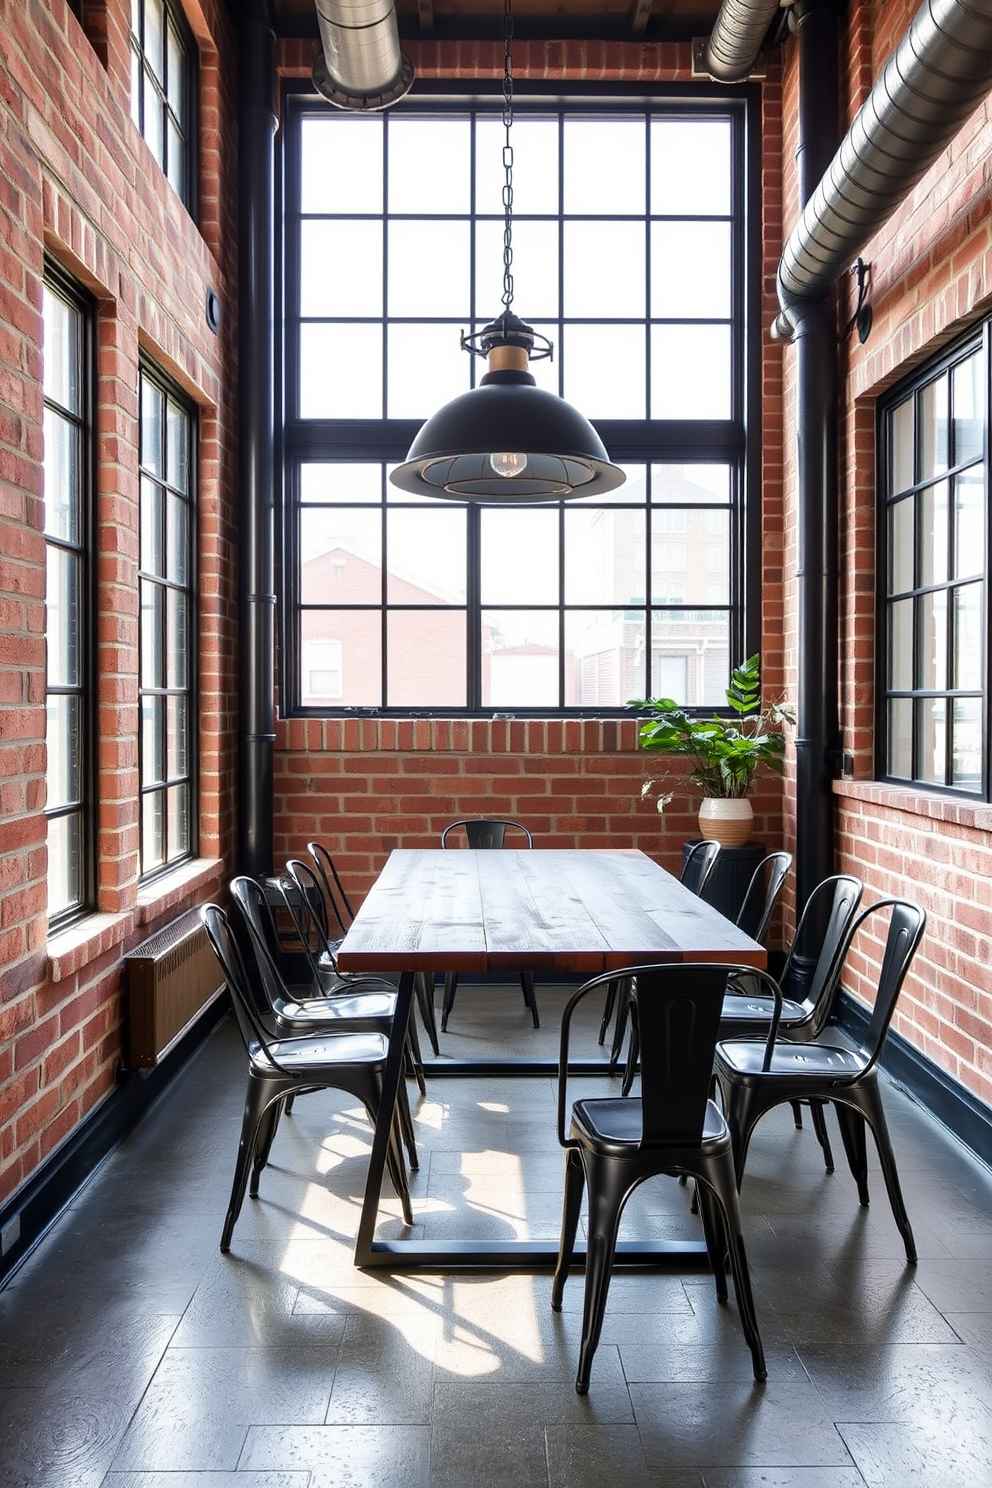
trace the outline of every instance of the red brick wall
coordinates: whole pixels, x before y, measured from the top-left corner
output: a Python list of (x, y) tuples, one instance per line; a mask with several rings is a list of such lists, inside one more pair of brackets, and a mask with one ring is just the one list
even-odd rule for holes
[[(128, 0), (111, 0), (86, 7), (87, 36), (63, 0), (31, 5), (4, 0), (0, 6), (0, 649), (0, 1204), (113, 1088), (122, 1046), (123, 953), (185, 907), (218, 890), (233, 846), (235, 687), (230, 665), (236, 650), (231, 509), (236, 465), (234, 351), (236, 293), (233, 100), (234, 52), (223, 0), (185, 6), (201, 50), (201, 226), (195, 225), (163, 177), (129, 118)], [(97, 915), (49, 941), (46, 915), (44, 553), (42, 494), (41, 289), (46, 250), (90, 293), (97, 305), (97, 601), (99, 804)], [(200, 410), (199, 486), (201, 859), (191, 869), (138, 892), (137, 519), (137, 364), (142, 350), (186, 389)], [(221, 336), (210, 334), (202, 312), (208, 286), (218, 291), (225, 313)]]

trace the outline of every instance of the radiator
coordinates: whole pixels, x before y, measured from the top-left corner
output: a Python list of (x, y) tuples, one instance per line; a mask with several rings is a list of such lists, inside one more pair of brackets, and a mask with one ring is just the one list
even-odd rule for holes
[(208, 1006), (224, 993), (224, 979), (196, 910), (191, 910), (125, 955), (129, 1008), (128, 1061), (131, 1068), (151, 1068), (160, 1062)]

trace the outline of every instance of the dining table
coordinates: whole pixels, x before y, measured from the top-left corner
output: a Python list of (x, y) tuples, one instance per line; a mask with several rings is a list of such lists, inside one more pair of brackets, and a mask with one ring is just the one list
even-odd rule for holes
[[(558, 1246), (550, 1241), (528, 1240), (376, 1238), (381, 1190), (395, 1102), (404, 1071), (406, 1035), (415, 999), (415, 978), (427, 978), (431, 997), (435, 973), (531, 973), (577, 983), (598, 973), (644, 965), (692, 961), (765, 967), (766, 950), (647, 855), (637, 849), (454, 850), (394, 848), (342, 941), (336, 957), (342, 973), (398, 975), (396, 1005), (356, 1242), (356, 1266), (394, 1270), (533, 1269), (554, 1266)], [(624, 1242), (617, 1248), (617, 1263), (638, 1265), (706, 1261), (702, 1238)], [(524, 1074), (557, 1072), (557, 1063), (515, 1061), (512, 1071), (497, 1062), (472, 1063), (445, 1060), (427, 1065), (429, 1073), (457, 1079), (481, 1073)], [(582, 1072), (611, 1073), (605, 1057), (596, 1065), (581, 1065)], [(558, 1143), (553, 1126), (548, 1125), (549, 1150)]]

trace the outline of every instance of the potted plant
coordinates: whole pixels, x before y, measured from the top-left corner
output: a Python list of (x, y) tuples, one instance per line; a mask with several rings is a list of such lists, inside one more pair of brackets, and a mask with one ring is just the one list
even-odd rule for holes
[[(765, 767), (781, 775), (784, 771), (785, 738), (782, 726), (795, 723), (795, 709), (784, 701), (761, 706), (760, 659), (756, 653), (734, 670), (726, 695), (730, 718), (714, 714), (707, 717), (692, 716), (670, 698), (632, 700), (628, 705), (651, 715), (640, 726), (639, 737), (642, 749), (691, 760), (690, 781), (703, 795), (698, 819), (702, 837), (720, 842), (723, 847), (739, 847), (750, 838), (753, 814), (748, 796), (755, 777)], [(659, 812), (672, 800), (673, 792), (664, 789), (665, 781), (648, 780), (642, 789), (642, 796), (656, 796)]]

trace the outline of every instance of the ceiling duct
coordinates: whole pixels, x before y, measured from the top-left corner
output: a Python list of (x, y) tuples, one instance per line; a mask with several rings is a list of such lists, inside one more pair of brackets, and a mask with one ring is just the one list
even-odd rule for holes
[(709, 76), (720, 82), (727, 83), (742, 81), (750, 75), (772, 21), (780, 8), (780, 0), (723, 0), (703, 55), (704, 67)]
[(886, 221), (938, 157), (992, 86), (992, 7), (987, 0), (925, 0), (905, 36), (894, 51), (805, 208), (801, 219), (786, 243), (777, 273), (781, 310), (771, 330), (775, 339), (792, 341), (803, 302), (821, 299), (874, 233)]
[(397, 19), (393, 0), (314, 0), (322, 47), (313, 64), (312, 74), (314, 85), (323, 97), (339, 108), (362, 112), (384, 109), (405, 95), (412, 85), (414, 74), (412, 64), (400, 48)]

